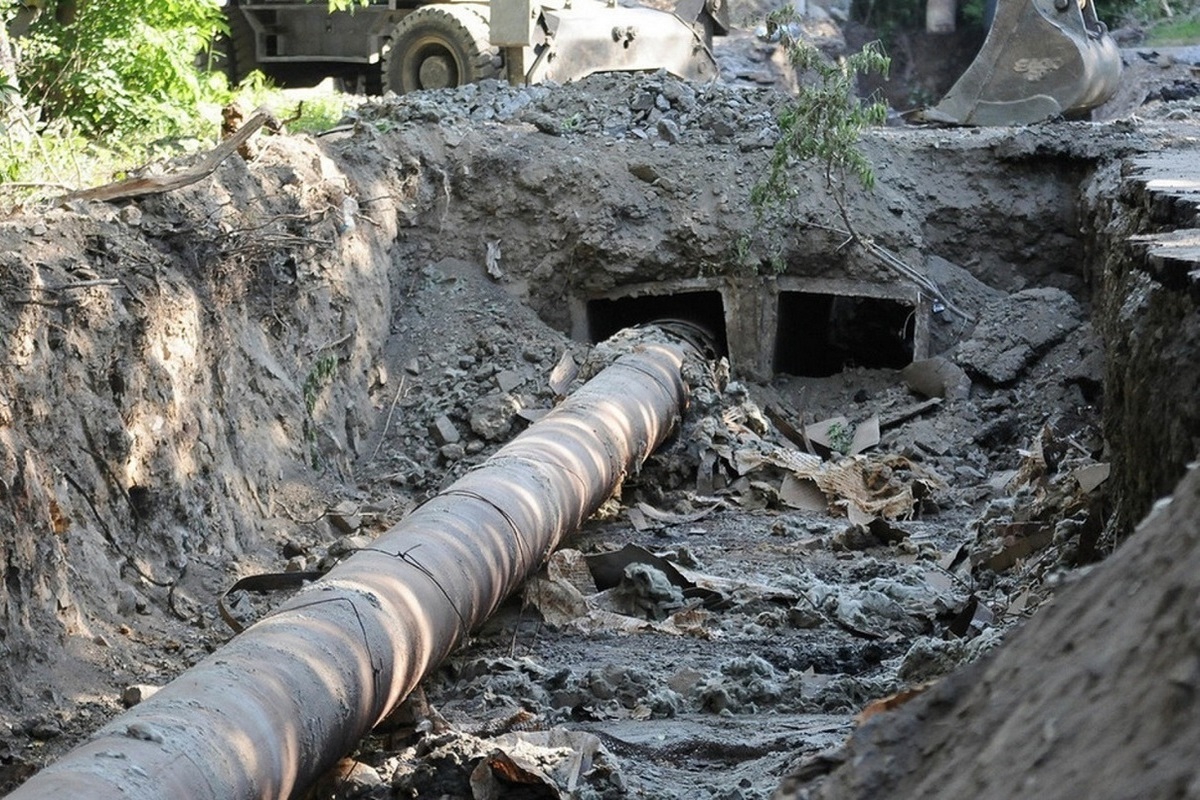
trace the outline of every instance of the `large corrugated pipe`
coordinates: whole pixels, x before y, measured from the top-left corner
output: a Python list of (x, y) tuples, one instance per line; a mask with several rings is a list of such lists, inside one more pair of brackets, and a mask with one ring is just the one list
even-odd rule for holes
[(681, 375), (684, 347), (645, 342), (607, 368), (551, 413), (400, 523), (144, 702), (104, 726), (88, 741), (33, 777), (9, 797), (13, 800), (32, 798), (215, 798), (285, 798), (304, 788), (348, 751), (517, 586), (538, 567), (565, 534), (577, 528), (668, 435), (681, 413), (686, 391)]

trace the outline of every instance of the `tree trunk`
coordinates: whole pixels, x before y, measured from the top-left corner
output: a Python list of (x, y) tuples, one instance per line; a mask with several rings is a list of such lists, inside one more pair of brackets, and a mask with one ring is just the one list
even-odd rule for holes
[(927, 33), (941, 34), (955, 32), (956, 26), (957, 0), (926, 0), (926, 29)]

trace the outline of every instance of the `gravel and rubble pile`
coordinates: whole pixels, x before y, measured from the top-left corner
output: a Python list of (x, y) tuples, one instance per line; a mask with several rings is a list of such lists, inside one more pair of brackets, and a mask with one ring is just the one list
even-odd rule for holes
[(356, 114), (359, 123), (380, 125), (439, 124), (451, 130), (481, 123), (528, 125), (548, 135), (574, 137), (601, 137), (611, 140), (637, 139), (664, 147), (679, 143), (702, 144), (736, 144), (745, 150), (772, 146), (778, 133), (774, 110), (784, 99), (776, 89), (735, 86), (722, 82), (690, 83), (661, 72), (653, 73), (615, 73), (595, 75), (566, 85), (539, 85), (515, 87), (501, 81), (489, 80), (453, 89), (413, 93), (359, 108)]

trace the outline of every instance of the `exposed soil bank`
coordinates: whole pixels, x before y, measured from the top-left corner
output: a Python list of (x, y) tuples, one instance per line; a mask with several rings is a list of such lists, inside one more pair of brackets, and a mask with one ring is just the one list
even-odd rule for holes
[[(1097, 327), (1105, 338), (1107, 353), (1105, 376), (1105, 433), (1113, 455), (1117, 504), (1114, 531), (1126, 531), (1148, 511), (1154, 500), (1170, 492), (1186, 466), (1200, 453), (1200, 316), (1196, 309), (1200, 297), (1195, 271), (1200, 260), (1200, 205), (1195, 164), (1200, 163), (1200, 149), (1194, 137), (1181, 137), (1180, 147), (1111, 166), (1109, 175), (1088, 192), (1098, 242), (1092, 276), (1097, 299)], [(1107, 187), (1120, 180), (1117, 192)]]

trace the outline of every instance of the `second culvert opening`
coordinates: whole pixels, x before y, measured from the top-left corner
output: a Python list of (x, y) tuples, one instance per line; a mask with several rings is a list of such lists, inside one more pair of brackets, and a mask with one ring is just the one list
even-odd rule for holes
[(913, 307), (897, 301), (878, 298), (790, 291), (780, 293), (773, 368), (775, 372), (807, 377), (823, 377), (835, 374), (849, 367), (880, 368), (901, 368), (912, 362), (914, 341)]

